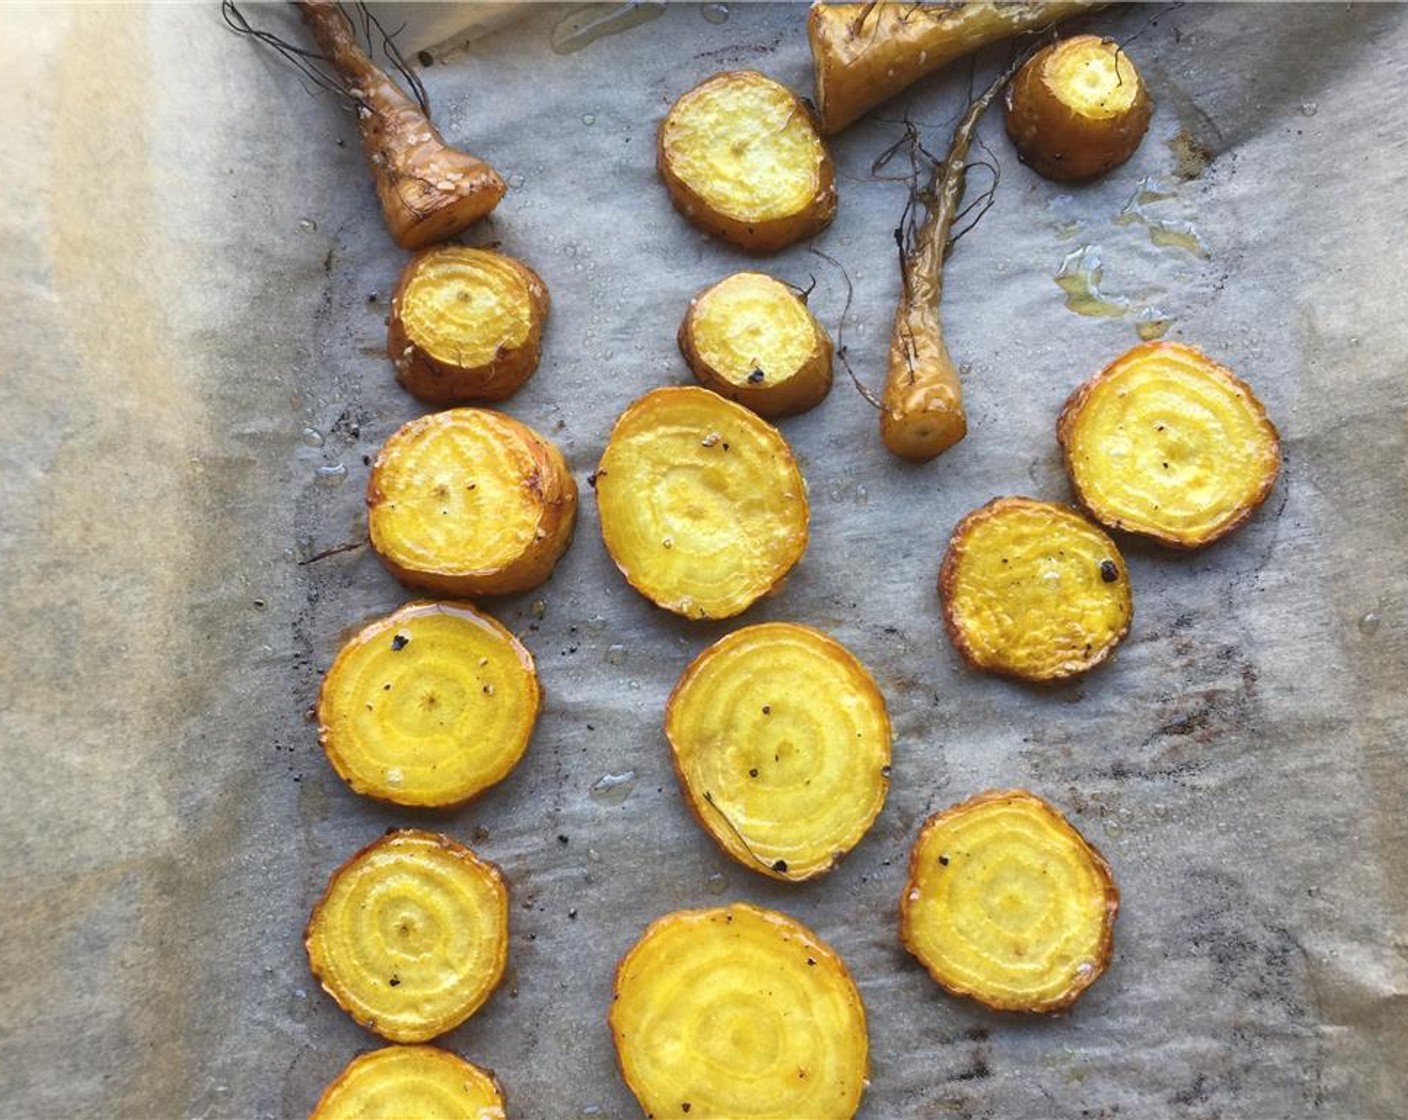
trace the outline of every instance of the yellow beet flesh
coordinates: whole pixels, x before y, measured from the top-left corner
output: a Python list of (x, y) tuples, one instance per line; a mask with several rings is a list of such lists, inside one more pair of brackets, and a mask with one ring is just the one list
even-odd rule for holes
[(1046, 64), (1045, 77), (1060, 94), (1062, 101), (1071, 111), (1092, 119), (1112, 119), (1129, 112), (1143, 94), (1143, 87), (1128, 57), (1114, 41), (1092, 36), (1078, 36), (1054, 45)]
[(391, 1046), (358, 1055), (326, 1089), (309, 1118), (313, 1120), (505, 1120), (503, 1094), (493, 1074), (451, 1053), (432, 1046)]
[(401, 805), (447, 807), (464, 803), (507, 776), (524, 753), (537, 718), (540, 695), (532, 657), (501, 624), (467, 604), (414, 603), (366, 627), (343, 646), (323, 680), (317, 710), (322, 744), (337, 774), (358, 793)]
[(624, 1078), (648, 1117), (713, 1118), (717, 1120), (848, 1120), (858, 1108), (868, 1071), (868, 1040), (864, 1006), (847, 968), (833, 950), (801, 924), (780, 913), (738, 903), (723, 908), (672, 913), (655, 921), (618, 965), (609, 1020)]
[(949, 993), (973, 998), (997, 1011), (1051, 1012), (1066, 1008), (1103, 973), (1111, 956), (1119, 896), (1107, 862), (1054, 807), (1029, 792), (986, 792), (928, 819), (912, 851), (908, 882), (901, 904), (901, 940)]
[(538, 275), (521, 262), (491, 251), (457, 246), (444, 246), (419, 254), (407, 265), (392, 300), (387, 349), (400, 381), (413, 394), (432, 403), (503, 400), (514, 392), (537, 370), (543, 326), (550, 306), (547, 291)]
[(1082, 673), (1105, 660), (1130, 626), (1132, 601), (1125, 564), (1113, 542), (1099, 528), (1068, 507), (1022, 498), (999, 498), (965, 517), (955, 530), (942, 565), (939, 584), (946, 628), (957, 650), (977, 668), (1037, 682), (1057, 680)]
[(869, 673), (844, 646), (816, 630), (788, 623), (766, 623), (737, 630), (709, 647), (687, 668), (667, 705), (666, 732), (690, 809), (729, 856), (746, 866), (778, 879), (804, 881), (830, 870), (864, 835), (882, 808), (888, 789), (891, 734), (884, 700)]
[(833, 219), (836, 203), (833, 166), (806, 106), (787, 88), (755, 71), (732, 71), (713, 76), (677, 99), (660, 127), (657, 164), (676, 208), (699, 227), (750, 250), (771, 251), (817, 232)]
[(1126, 161), (1137, 148), (1149, 125), (1153, 106), (1134, 62), (1118, 43), (1089, 34), (1067, 38), (1042, 49), (1025, 64), (1007, 90), (1007, 130), (1024, 162), (1046, 178), (1062, 181), (1086, 179), (1103, 173)]
[(368, 523), (371, 545), (387, 566), (403, 583), (434, 592), (474, 597), (527, 590), (546, 580), (571, 538), (576, 512), (577, 487), (558, 449), (532, 429), (498, 412), (463, 407), (411, 420), (389, 438), (377, 458), (368, 483)]
[(1245, 522), (1270, 493), (1280, 469), (1279, 436), (1261, 404), (1246, 383), (1193, 347), (1156, 341), (1135, 347), (1075, 391), (1056, 425), (1071, 483), (1082, 505), (1107, 526), (1143, 535), (1177, 548), (1197, 548), (1222, 538)]
[(726, 278), (693, 299), (679, 332), (680, 349), (702, 385), (767, 417), (797, 413), (813, 407), (825, 397), (832, 384), (832, 344), (803, 301), (788, 287), (767, 275), (745, 271)]
[(425, 1042), (461, 1024), (485, 1002), (503, 977), (508, 947), (508, 892), (498, 868), (447, 837), (409, 828), (388, 833), (335, 871), (309, 922), (304, 940), (312, 969), (329, 995), (360, 1024), (393, 1042)]
[(739, 614), (761, 596), (778, 587), (806, 549), (809, 516), (805, 485), (788, 445), (776, 429), (745, 408), (699, 387), (655, 389), (632, 404), (616, 423), (594, 479), (602, 530), (608, 553), (633, 587), (659, 606), (691, 619), (720, 619)]

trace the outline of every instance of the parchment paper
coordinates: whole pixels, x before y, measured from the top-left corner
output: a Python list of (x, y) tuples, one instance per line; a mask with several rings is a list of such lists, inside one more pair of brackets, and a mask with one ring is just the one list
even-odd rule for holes
[[(0, 1114), (13, 1117), (299, 1117), (355, 1052), (377, 1044), (316, 988), (300, 945), (303, 922), (333, 868), (389, 825), (440, 827), (500, 863), (513, 883), (512, 976), (490, 1004), (443, 1043), (500, 1072), (517, 1118), (633, 1117), (604, 1023), (614, 961), (665, 910), (745, 899), (787, 910), (826, 938), (849, 963), (869, 1006), (873, 1080), (864, 1118), (1297, 1117), (1380, 1120), (1408, 1115), (1405, 830), (1405, 357), (1408, 11), (1393, 5), (1131, 7), (1086, 23), (1125, 40), (1159, 102), (1151, 132), (1132, 162), (1093, 186), (1063, 190), (1018, 164), (993, 113), (982, 132), (1003, 176), (993, 209), (952, 254), (943, 310), (953, 352), (968, 370), (969, 439), (928, 467), (902, 466), (880, 448), (874, 414), (843, 374), (822, 406), (783, 425), (811, 487), (812, 545), (787, 589), (740, 619), (797, 619), (833, 632), (875, 671), (896, 725), (893, 791), (874, 829), (838, 871), (809, 886), (776, 885), (727, 861), (684, 811), (660, 731), (664, 698), (689, 660), (729, 627), (679, 623), (631, 592), (604, 554), (588, 479), (616, 414), (649, 387), (688, 380), (673, 337), (689, 295), (735, 269), (758, 266), (803, 286), (833, 332), (846, 298), (842, 273), (802, 245), (760, 262), (699, 234), (671, 209), (653, 170), (654, 129), (672, 98), (715, 70), (753, 66), (809, 92), (803, 6), (735, 6), (721, 25), (684, 3), (656, 21), (566, 57), (549, 51), (550, 6), (424, 76), (447, 138), (494, 160), (514, 189), (468, 242), (497, 243), (541, 271), (555, 300), (541, 370), (506, 410), (559, 441), (583, 490), (578, 536), (549, 585), (489, 606), (535, 653), (548, 700), (530, 751), (516, 773), (465, 811), (435, 815), (381, 808), (350, 794), (327, 766), (305, 715), (342, 634), (407, 597), (365, 549), (304, 560), (363, 536), (366, 457), (422, 406), (398, 389), (382, 352), (387, 296), (405, 259), (385, 235), (349, 117), (222, 24), (215, 7), (0, 8), (0, 297), (0, 461), (1, 740), (7, 761), (0, 826)], [(1132, 313), (1152, 303), (1174, 318), (1169, 336), (1201, 345), (1251, 381), (1283, 433), (1286, 471), (1266, 507), (1228, 542), (1191, 556), (1127, 545), (1136, 621), (1115, 662), (1072, 686), (1037, 692), (967, 670), (942, 636), (933, 581), (948, 533), (961, 515), (999, 493), (1068, 499), (1052, 423), (1069, 390), (1135, 341)], [(1058, 803), (1112, 862), (1124, 900), (1112, 969), (1064, 1018), (1002, 1017), (944, 995), (897, 945), (895, 916), (909, 847), (924, 817), (985, 787), (1029, 787)], [(897, 281), (892, 236), (907, 188), (869, 175), (906, 109), (941, 147), (971, 81), (961, 64), (836, 139), (841, 211), (815, 245), (841, 263), (855, 289), (844, 338), (855, 372), (877, 388)], [(1052, 279), (1064, 256), (1085, 243), (1103, 247), (1106, 290), (1133, 302), (1119, 320), (1075, 316)], [(1209, 256), (1160, 247), (1115, 217), (1146, 175), (1171, 188), (1149, 213), (1195, 224)], [(593, 783), (632, 770), (624, 802), (594, 800)], [(1213, 157), (1197, 177), (1184, 179), (1191, 141)], [(254, 16), (297, 36), (291, 14), (265, 7)]]

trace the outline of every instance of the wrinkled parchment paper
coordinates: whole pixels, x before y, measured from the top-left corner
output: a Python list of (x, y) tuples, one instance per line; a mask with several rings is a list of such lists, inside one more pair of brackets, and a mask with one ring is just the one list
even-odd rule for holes
[[(715, 70), (751, 66), (810, 91), (802, 6), (735, 6), (722, 24), (683, 3), (655, 21), (566, 57), (549, 51), (550, 5), (424, 76), (449, 139), (494, 160), (514, 189), (469, 243), (498, 243), (542, 272), (555, 300), (541, 370), (506, 410), (558, 440), (584, 492), (577, 538), (549, 585), (490, 605), (536, 655), (548, 700), (531, 749), (516, 773), (467, 810), (433, 815), (373, 806), (341, 786), (304, 715), (344, 632), (407, 598), (365, 549), (308, 558), (362, 538), (366, 457), (422, 406), (398, 389), (382, 352), (387, 296), (405, 259), (385, 235), (349, 117), (202, 7), (0, 7), (0, 295), (0, 526), (0, 736), (7, 764), (0, 821), (0, 1113), (8, 1117), (292, 1117), (306, 1114), (327, 1081), (373, 1039), (322, 995), (306, 970), (301, 926), (332, 869), (389, 825), (445, 829), (501, 864), (513, 883), (511, 976), (490, 1004), (444, 1043), (499, 1072), (517, 1118), (639, 1115), (616, 1070), (604, 1018), (614, 961), (659, 913), (742, 898), (786, 910), (811, 926), (849, 962), (868, 1005), (874, 1070), (864, 1118), (1309, 1117), (1362, 1120), (1408, 1116), (1408, 910), (1405, 422), (1408, 10), (1393, 5), (1128, 7), (1086, 23), (1126, 40), (1159, 103), (1150, 134), (1132, 162), (1092, 187), (1061, 188), (1019, 165), (992, 114), (982, 132), (1003, 175), (993, 208), (951, 257), (943, 315), (966, 376), (970, 437), (930, 466), (903, 466), (880, 449), (874, 414), (843, 374), (820, 408), (783, 424), (811, 487), (812, 545), (786, 591), (741, 620), (796, 619), (831, 631), (874, 669), (896, 724), (893, 791), (874, 829), (838, 871), (806, 887), (774, 884), (727, 861), (684, 811), (660, 731), (664, 698), (689, 659), (728, 627), (687, 625), (647, 605), (605, 557), (588, 479), (615, 415), (649, 387), (688, 380), (673, 337), (689, 295), (731, 271), (756, 265), (814, 290), (811, 306), (834, 332), (846, 299), (842, 272), (801, 245), (762, 263), (700, 235), (673, 212), (652, 168), (654, 128), (673, 97)], [(1284, 436), (1286, 471), (1264, 510), (1226, 543), (1190, 556), (1128, 545), (1136, 621), (1116, 660), (1078, 684), (1037, 692), (968, 671), (942, 636), (933, 582), (946, 537), (961, 514), (1000, 493), (1067, 499), (1052, 423), (1071, 388), (1136, 341), (1133, 315), (1147, 305), (1254, 384)], [(897, 945), (895, 915), (908, 849), (924, 816), (981, 789), (1024, 785), (1060, 804), (1113, 864), (1124, 899), (1112, 968), (1064, 1018), (1003, 1017), (944, 995)], [(905, 111), (941, 146), (971, 82), (963, 63), (838, 138), (840, 215), (817, 242), (855, 286), (843, 337), (858, 376), (877, 386), (897, 279), (892, 236), (906, 186), (870, 176)], [(1132, 301), (1121, 318), (1078, 317), (1052, 279), (1065, 255), (1089, 243), (1103, 249), (1105, 292)], [(1148, 214), (1194, 224), (1208, 256), (1153, 244), (1146, 226), (1115, 221), (1145, 176), (1169, 188)], [(593, 798), (599, 778), (629, 772), (628, 797)], [(262, 22), (298, 34), (287, 11), (261, 8)]]

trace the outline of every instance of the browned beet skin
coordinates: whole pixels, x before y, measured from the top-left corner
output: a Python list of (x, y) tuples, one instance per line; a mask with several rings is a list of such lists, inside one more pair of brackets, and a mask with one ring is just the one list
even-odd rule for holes
[[(1099, 176), (1128, 160), (1140, 144), (1150, 122), (1154, 105), (1130, 57), (1116, 43), (1085, 34), (1051, 44), (1032, 57), (1013, 80), (1006, 93), (1006, 128), (1023, 161), (1043, 177), (1057, 181), (1079, 181)], [(1061, 57), (1077, 58), (1081, 56), (1112, 59), (1126, 90), (1133, 89), (1129, 104), (1120, 109), (1089, 100), (1087, 93), (1061, 76)]]
[(504, 194), (507, 185), (488, 163), (449, 147), (417, 103), (407, 97), (361, 49), (349, 19), (332, 0), (306, 0), (297, 5), (316, 42), (358, 103), (358, 123), (364, 154), (370, 163), (388, 228), (398, 245), (406, 249), (417, 249), (449, 238), (492, 211)]

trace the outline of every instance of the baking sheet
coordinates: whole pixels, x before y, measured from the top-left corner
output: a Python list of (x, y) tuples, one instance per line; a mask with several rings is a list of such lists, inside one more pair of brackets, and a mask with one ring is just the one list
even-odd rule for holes
[[(578, 536), (549, 585), (490, 606), (534, 651), (548, 699), (531, 750), (512, 777), (463, 812), (423, 815), (362, 802), (334, 778), (305, 716), (342, 633), (406, 598), (365, 550), (308, 558), (362, 537), (367, 456), (421, 405), (397, 389), (382, 353), (386, 297), (405, 258), (384, 233), (350, 119), (202, 7), (0, 7), (0, 71), (10, 76), (0, 128), (0, 371), (0, 604), (0, 735), (9, 765), (0, 820), (0, 1115), (266, 1117), (303, 1115), (350, 1056), (376, 1043), (316, 989), (299, 938), (329, 871), (388, 826), (442, 827), (500, 863), (513, 883), (512, 972), (502, 991), (444, 1043), (499, 1072), (519, 1118), (633, 1117), (603, 1021), (613, 963), (658, 913), (741, 898), (789, 911), (825, 937), (849, 962), (869, 1007), (874, 1079), (862, 1117), (1393, 1117), (1408, 1115), (1405, 630), (1404, 198), (1408, 127), (1408, 10), (1392, 5), (1128, 7), (1087, 24), (1126, 40), (1159, 102), (1150, 134), (1132, 162), (1096, 185), (1068, 190), (1035, 178), (1013, 158), (994, 114), (982, 131), (1003, 172), (994, 207), (951, 257), (943, 317), (967, 378), (969, 439), (926, 467), (900, 465), (879, 447), (874, 414), (843, 375), (820, 408), (782, 424), (811, 487), (812, 544), (786, 590), (741, 620), (794, 619), (830, 630), (874, 669), (896, 729), (892, 795), (872, 832), (837, 872), (810, 886), (776, 885), (725, 860), (684, 811), (659, 729), (665, 696), (690, 658), (729, 627), (687, 625), (648, 606), (607, 561), (587, 480), (619, 410), (649, 387), (688, 380), (673, 337), (689, 295), (755, 260), (698, 234), (671, 210), (653, 171), (653, 129), (675, 95), (716, 70), (747, 65), (809, 90), (803, 7), (730, 5), (727, 20), (682, 3), (657, 20), (563, 57), (548, 49), (557, 7), (545, 6), (424, 77), (446, 138), (494, 160), (513, 190), (469, 242), (496, 243), (539, 269), (555, 299), (541, 370), (506, 410), (558, 440), (583, 490)], [(1136, 620), (1114, 663), (1075, 685), (1036, 692), (969, 672), (942, 636), (933, 584), (945, 538), (961, 514), (1000, 493), (1067, 498), (1051, 426), (1069, 389), (1135, 341), (1132, 314), (1147, 305), (1252, 382), (1284, 436), (1286, 471), (1262, 513), (1226, 543), (1188, 557), (1128, 546)], [(1060, 804), (1113, 864), (1124, 899), (1112, 968), (1067, 1017), (1002, 1017), (943, 995), (896, 944), (894, 915), (909, 847), (924, 816), (986, 787), (1030, 787)], [(877, 387), (896, 282), (892, 233), (906, 189), (869, 173), (906, 109), (940, 145), (971, 81), (962, 64), (836, 139), (841, 212), (814, 245), (841, 263), (855, 291), (844, 337), (855, 372)], [(1052, 278), (1070, 251), (1100, 245), (1106, 291), (1132, 301), (1121, 319), (1076, 316)], [(1170, 186), (1150, 214), (1195, 225), (1209, 255), (1153, 245), (1145, 228), (1115, 220), (1144, 176)], [(834, 332), (846, 298), (841, 272), (800, 245), (762, 265), (814, 290), (812, 306)], [(631, 772), (628, 796), (594, 797), (599, 778)], [(297, 34), (287, 12), (260, 7), (255, 16)], [(1188, 180), (1190, 140), (1214, 158)]]

